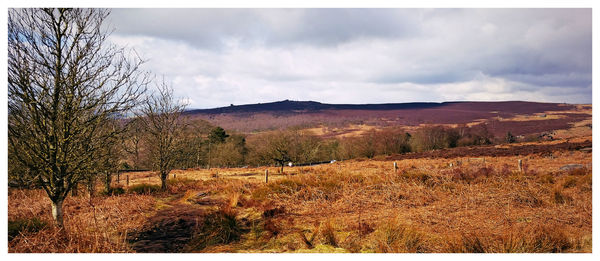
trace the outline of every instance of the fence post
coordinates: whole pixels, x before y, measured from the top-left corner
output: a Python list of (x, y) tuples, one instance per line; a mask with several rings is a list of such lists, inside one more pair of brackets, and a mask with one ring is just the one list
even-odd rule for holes
[(173, 179), (177, 178), (176, 177), (176, 173), (173, 173)]
[(117, 171), (117, 184), (120, 184), (120, 173), (121, 172)]
[(128, 188), (129, 184), (129, 175), (126, 175), (126, 185)]
[(394, 162), (393, 164), (394, 168), (394, 172), (396, 173), (398, 168), (397, 163), (398, 162)]
[(265, 169), (265, 182), (268, 183), (268, 169)]
[(522, 167), (522, 159), (519, 159), (518, 162), (518, 171), (521, 172), (522, 172), (523, 168)]

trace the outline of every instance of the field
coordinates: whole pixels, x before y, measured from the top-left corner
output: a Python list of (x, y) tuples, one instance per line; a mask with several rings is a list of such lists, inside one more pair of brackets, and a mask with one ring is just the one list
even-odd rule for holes
[[(9, 252), (437, 252), (592, 252), (592, 172), (591, 135), (578, 139), (456, 149), (345, 161), (307, 167), (287, 167), (279, 174), (277, 168), (194, 169), (172, 171), (168, 192), (158, 192), (159, 178), (152, 172), (124, 173), (112, 185), (125, 188), (119, 195), (98, 195), (91, 198), (81, 191), (78, 196), (70, 196), (65, 203), (65, 230), (57, 230), (51, 224), (50, 201), (43, 191), (10, 189), (8, 205), (9, 235)], [(270, 174), (265, 183), (265, 169)], [(523, 163), (522, 168), (517, 167), (520, 159)]]

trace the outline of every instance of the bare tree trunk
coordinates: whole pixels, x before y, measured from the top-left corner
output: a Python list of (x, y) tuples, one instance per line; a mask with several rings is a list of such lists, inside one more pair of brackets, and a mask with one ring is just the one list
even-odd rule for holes
[(161, 172), (160, 176), (161, 180), (161, 189), (162, 191), (166, 191), (167, 189), (167, 181), (168, 173), (164, 172)]
[(52, 201), (52, 215), (55, 221), (57, 226), (61, 228), (64, 226), (63, 219), (63, 210), (62, 208), (63, 204), (63, 200), (55, 200), (57, 201)]
[(105, 174), (105, 190), (107, 193), (110, 192), (111, 186), (111, 182), (112, 176), (110, 171), (106, 171)]
[(71, 196), (75, 197), (78, 196), (78, 190), (79, 184), (77, 183), (76, 182), (73, 186), (73, 187), (71, 191)]
[(87, 179), (87, 187), (89, 194), (90, 197), (93, 197), (95, 193), (96, 179), (95, 181), (96, 177), (94, 176), (89, 176)]

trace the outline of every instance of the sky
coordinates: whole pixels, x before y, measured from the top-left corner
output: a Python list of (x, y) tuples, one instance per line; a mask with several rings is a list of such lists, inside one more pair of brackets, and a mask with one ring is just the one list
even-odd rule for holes
[(234, 105), (290, 100), (361, 104), (372, 103), (467, 101), (500, 101), (513, 100), (568, 103), (592, 103), (592, 9), (113, 9), (107, 22), (114, 30), (108, 40), (112, 43), (134, 49), (146, 62), (143, 67), (173, 85), (175, 95), (191, 109), (210, 108)]

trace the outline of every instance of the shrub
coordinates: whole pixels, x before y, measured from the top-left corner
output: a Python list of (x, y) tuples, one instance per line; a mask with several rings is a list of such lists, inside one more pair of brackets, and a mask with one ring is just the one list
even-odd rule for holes
[(156, 193), (161, 191), (161, 189), (160, 185), (155, 185), (143, 183), (141, 184), (137, 184), (129, 187), (128, 190), (129, 193), (142, 194), (151, 194)]
[(100, 195), (108, 196), (112, 196), (124, 194), (125, 193), (125, 189), (122, 187), (112, 187), (107, 191), (106, 189), (100, 192)]
[(9, 241), (13, 239), (20, 234), (24, 232), (37, 232), (41, 230), (47, 226), (47, 223), (43, 221), (36, 217), (28, 219), (24, 218), (13, 220), (8, 220), (8, 239)]

